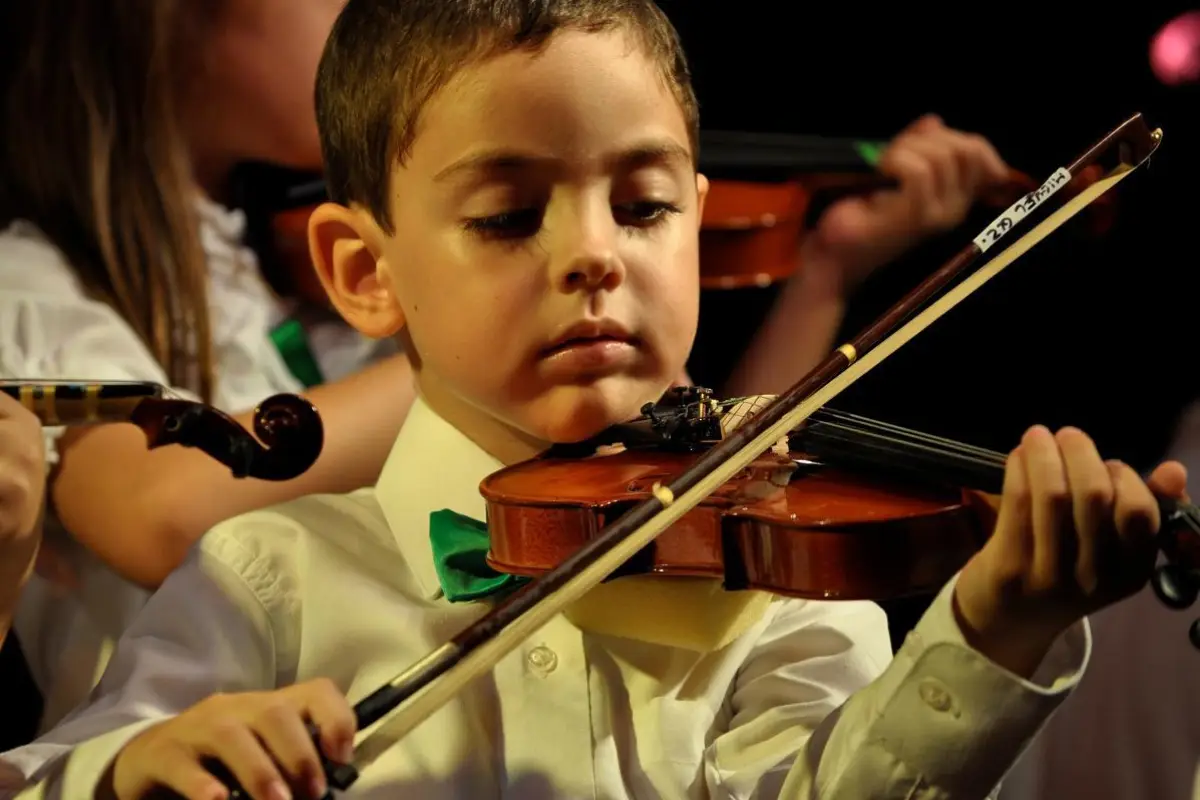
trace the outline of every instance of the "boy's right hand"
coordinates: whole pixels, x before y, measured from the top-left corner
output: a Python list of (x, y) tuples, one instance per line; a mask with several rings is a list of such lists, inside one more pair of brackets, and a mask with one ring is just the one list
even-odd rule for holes
[(1077, 621), (1142, 589), (1152, 574), (1157, 554), (1156, 534), (1161, 521), (1157, 496), (1186, 500), (1186, 470), (1176, 462), (1162, 463), (1146, 483), (1127, 464), (1102, 460), (1091, 439), (1078, 429), (1066, 428), (1053, 435), (1041, 425), (1030, 429), (1008, 460), (1002, 497), (994, 534), (964, 568), (955, 587), (954, 603), (957, 620), (968, 643), (999, 665), (1029, 678), (1059, 635)]
[(210, 696), (185, 712), (138, 735), (123, 748), (112, 767), (111, 780), (116, 799), (138, 800), (164, 788), (187, 800), (225, 800), (228, 789), (202, 765), (205, 761), (219, 760), (254, 800), (287, 800), (293, 797), (319, 799), (326, 792), (326, 781), (317, 751), (305, 724), (311, 722), (320, 732), (321, 751), (332, 761), (345, 764), (352, 760), (356, 721), (348, 701), (330, 680), (319, 679), (272, 691)]

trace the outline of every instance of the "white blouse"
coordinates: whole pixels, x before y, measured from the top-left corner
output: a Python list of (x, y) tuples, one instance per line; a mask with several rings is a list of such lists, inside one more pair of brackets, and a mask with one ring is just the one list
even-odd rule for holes
[[(89, 298), (63, 254), (33, 225), (18, 221), (0, 233), (0, 378), (56, 380), (137, 380), (167, 384), (165, 372), (130, 326), (108, 305)], [(34, 678), (47, 700), (42, 728), (49, 727), (84, 699), (102, 670), (114, 642), (146, 600), (147, 592), (119, 577), (68, 537), (51, 517), (45, 535), (67, 556), (82, 586), (76, 593), (35, 576), (23, 596), (14, 622)], [(273, 393), (302, 391), (270, 337), (270, 332), (298, 309), (276, 296), (264, 281), (253, 253), (242, 245), (246, 222), (243, 214), (200, 199), (201, 236), (209, 267), (209, 303), (216, 369), (215, 406), (231, 413), (245, 412)], [(309, 344), (326, 380), (336, 380), (396, 350), (394, 342), (367, 340), (333, 315), (305, 315)], [(47, 454), (51, 465), (57, 461), (56, 443), (62, 428), (47, 428)]]

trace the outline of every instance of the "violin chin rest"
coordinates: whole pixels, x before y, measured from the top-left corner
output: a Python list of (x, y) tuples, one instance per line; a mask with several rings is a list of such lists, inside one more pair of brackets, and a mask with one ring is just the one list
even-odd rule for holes
[(717, 579), (639, 575), (624, 577), (598, 585), (564, 612), (565, 617), (577, 627), (586, 632), (613, 636), (701, 653), (714, 652), (724, 647), (761, 620), (774, 596), (760, 591), (725, 591)]

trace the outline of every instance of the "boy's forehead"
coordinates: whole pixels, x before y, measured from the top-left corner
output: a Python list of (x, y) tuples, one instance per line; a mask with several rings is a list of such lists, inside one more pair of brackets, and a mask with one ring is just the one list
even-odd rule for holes
[(504, 52), (462, 67), (422, 108), (409, 155), (437, 174), (470, 152), (519, 148), (565, 152), (580, 147), (591, 149), (600, 143), (659, 141), (663, 150), (672, 141), (687, 151), (689, 147), (687, 117), (653, 63), (620, 32), (588, 33), (569, 31), (555, 34), (543, 49)]

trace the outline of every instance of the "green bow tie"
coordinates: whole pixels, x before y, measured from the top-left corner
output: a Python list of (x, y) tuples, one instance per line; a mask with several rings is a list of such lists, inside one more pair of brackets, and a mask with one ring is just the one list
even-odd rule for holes
[(490, 568), (486, 562), (486, 556), (489, 546), (489, 536), (486, 524), (447, 509), (430, 513), (430, 538), (436, 571), (445, 596), (451, 603), (475, 600), (491, 595), (514, 590), (527, 582), (527, 578), (500, 573)]

